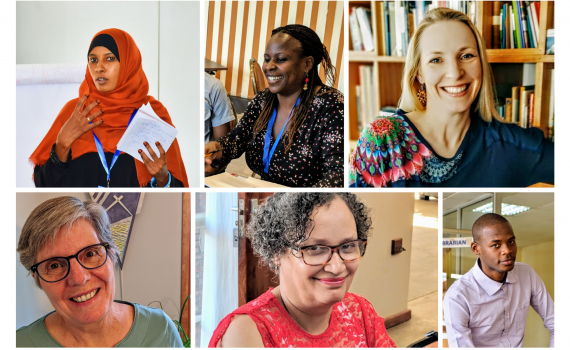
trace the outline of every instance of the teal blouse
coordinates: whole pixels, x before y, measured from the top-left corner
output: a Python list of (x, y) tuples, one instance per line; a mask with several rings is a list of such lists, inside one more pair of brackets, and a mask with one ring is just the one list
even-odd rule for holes
[[(154, 308), (143, 306), (139, 304), (116, 300), (115, 302), (121, 303), (133, 306), (135, 311), (134, 322), (128, 334), (116, 347), (183, 347), (183, 344), (178, 333), (175, 325), (172, 321), (162, 310)], [(49, 314), (47, 314), (29, 325), (19, 328), (16, 332), (16, 347), (64, 347), (54, 340), (45, 327), (44, 320)]]

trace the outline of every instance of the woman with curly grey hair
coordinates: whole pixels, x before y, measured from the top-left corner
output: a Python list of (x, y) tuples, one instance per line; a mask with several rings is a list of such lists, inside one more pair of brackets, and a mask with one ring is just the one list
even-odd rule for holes
[(256, 299), (237, 309), (222, 320), (216, 329), (209, 343), (209, 347), (395, 347), (394, 343), (387, 334), (383, 319), (377, 315), (372, 305), (361, 296), (348, 292), (359, 265), (359, 260), (364, 256), (371, 225), (369, 210), (354, 194), (346, 193), (278, 193), (271, 197), (254, 212), (248, 228), (248, 233), (255, 253), (278, 274), (279, 286), (266, 292)]
[(163, 311), (123, 301), (114, 301), (115, 283), (113, 265), (119, 253), (112, 237), (110, 221), (105, 209), (96, 203), (88, 201), (84, 202), (74, 197), (57, 197), (44, 202), (34, 209), (23, 226), (18, 245), (21, 263), (31, 274), (37, 286), (44, 291), (55, 310), (27, 326), (19, 328), (16, 333), (16, 347), (182, 347), (182, 343), (174, 324)]

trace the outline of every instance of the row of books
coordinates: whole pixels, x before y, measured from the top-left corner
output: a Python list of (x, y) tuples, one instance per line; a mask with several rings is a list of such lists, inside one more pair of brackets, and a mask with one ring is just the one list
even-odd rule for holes
[(371, 21), (371, 13), (370, 9), (363, 7), (351, 7), (349, 16), (350, 30), (353, 50), (358, 51), (374, 51), (375, 48), (373, 35)]
[(378, 98), (373, 78), (373, 66), (369, 65), (359, 65), (359, 80), (360, 84), (356, 86), (356, 102), (359, 127), (359, 132), (370, 123), (378, 116), (378, 110), (376, 110), (375, 102)]
[(492, 48), (497, 49), (534, 48), (538, 48), (540, 8), (540, 1), (531, 2), (527, 1), (514, 1), (510, 2), (494, 1), (493, 6)]
[(552, 69), (551, 75), (550, 90), (550, 97), (548, 125), (548, 137), (554, 142), (554, 121), (555, 115), (554, 116), (555, 103), (554, 105), (555, 85), (554, 81), (555, 73), (555, 69)]
[[(380, 55), (389, 56), (406, 56), (409, 41), (414, 32), (414, 28), (417, 28), (428, 12), (433, 9), (439, 7), (445, 7), (454, 9), (467, 14), (475, 24), (476, 23), (477, 1), (384, 1), (379, 7), (379, 14), (380, 18), (377, 19), (380, 37), (378, 50)], [(351, 42), (354, 51), (374, 51), (376, 43), (374, 37), (372, 28), (371, 13), (370, 9), (365, 7), (351, 7), (349, 18)]]
[(512, 86), (512, 96), (505, 98), (504, 104), (497, 105), (497, 110), (500, 116), (507, 122), (517, 123), (520, 126), (524, 128), (532, 127), (534, 120), (534, 100), (535, 96), (534, 91), (534, 85), (529, 86)]

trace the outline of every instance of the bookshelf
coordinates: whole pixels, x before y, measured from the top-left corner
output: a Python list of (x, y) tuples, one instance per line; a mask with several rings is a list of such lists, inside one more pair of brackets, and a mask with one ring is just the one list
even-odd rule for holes
[[(401, 93), (401, 81), (406, 57), (386, 56), (383, 47), (384, 46), (382, 33), (384, 13), (384, 1), (349, 1), (349, 8), (363, 7), (369, 9), (371, 13), (371, 24), (374, 41), (374, 51), (354, 51), (349, 25), (349, 136), (351, 143), (351, 150), (359, 136), (361, 128), (358, 118), (356, 88), (360, 83), (359, 70), (361, 65), (372, 66), (375, 95), (374, 107), (377, 112), (384, 106), (397, 106)], [(495, 75), (500, 75), (502, 70), (498, 68), (506, 64), (513, 67), (508, 71), (522, 71), (522, 64), (531, 63), (536, 65), (535, 76), (535, 102), (533, 126), (541, 129), (548, 137), (551, 90), (551, 80), (554, 67), (554, 55), (545, 55), (547, 30), (554, 27), (554, 1), (540, 1), (538, 48), (514, 49), (487, 49), (487, 56)], [(476, 25), (489, 48), (492, 36), (493, 10), (493, 1), (477, 2), (476, 17)], [(512, 84), (517, 85), (521, 77), (514, 77)], [(504, 80), (510, 78), (498, 76), (498, 80)]]

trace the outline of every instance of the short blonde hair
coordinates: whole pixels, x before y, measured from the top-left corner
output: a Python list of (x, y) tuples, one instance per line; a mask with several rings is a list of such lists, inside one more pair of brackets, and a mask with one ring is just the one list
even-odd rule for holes
[[(30, 215), (23, 226), (18, 245), (17, 251), (20, 255), (20, 261), (25, 268), (29, 271), (36, 262), (36, 256), (46, 243), (51, 240), (53, 246), (55, 243), (58, 232), (63, 228), (70, 228), (79, 220), (84, 220), (92, 225), (97, 235), (99, 242), (109, 244), (109, 258), (115, 262), (119, 252), (112, 236), (110, 227), (111, 225), (108, 214), (102, 206), (97, 203), (89, 201), (84, 202), (77, 198), (68, 196), (49, 199), (35, 208)], [(41, 289), (39, 278), (35, 273), (35, 281), (37, 286)]]
[(489, 122), (495, 119), (503, 121), (495, 109), (495, 104), (493, 86), (493, 76), (492, 71), (487, 59), (485, 43), (479, 32), (467, 16), (461, 12), (446, 8), (437, 8), (428, 12), (425, 18), (420, 24), (410, 41), (406, 58), (402, 83), (402, 95), (399, 102), (399, 108), (407, 112), (418, 110), (425, 110), (417, 98), (417, 94), (420, 88), (420, 84), (417, 77), (420, 68), (421, 56), (419, 45), (422, 34), (430, 25), (443, 21), (457, 21), (463, 23), (469, 27), (473, 33), (476, 39), (482, 70), (482, 83), (478, 94), (471, 107), (472, 111), (479, 111), (482, 119)]

